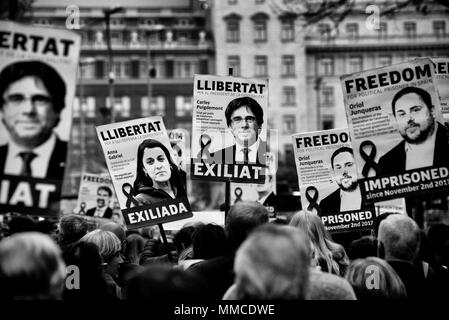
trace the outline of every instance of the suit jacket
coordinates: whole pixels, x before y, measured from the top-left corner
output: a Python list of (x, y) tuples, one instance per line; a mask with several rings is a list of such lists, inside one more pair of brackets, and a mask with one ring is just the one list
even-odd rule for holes
[[(64, 175), (65, 165), (67, 153), (67, 142), (58, 139), (57, 137), (56, 142), (49, 161), (47, 172), (45, 179), (56, 180), (62, 180)], [(8, 150), (8, 145), (2, 145), (0, 148), (0, 171), (3, 175), (4, 172)]]
[[(406, 162), (405, 141), (402, 141), (379, 159), (380, 175), (392, 175), (401, 173), (406, 171)], [(449, 166), (449, 151), (448, 136), (445, 127), (437, 122), (437, 127), (433, 160), (433, 166)]]
[[(320, 216), (326, 216), (331, 214), (335, 214), (340, 212), (341, 199), (340, 194), (340, 188), (339, 188), (326, 197), (320, 202), (321, 214)], [(362, 203), (360, 208), (361, 210), (373, 208), (373, 204), (366, 204)]]
[[(105, 211), (103, 216), (102, 217), (102, 218), (106, 218), (110, 219), (112, 216), (113, 212), (111, 208), (109, 206)], [(96, 207), (95, 207), (86, 211), (86, 216), (94, 216), (96, 209)]]
[[(236, 144), (233, 145), (228, 147), (217, 151), (214, 154), (215, 163), (218, 159), (220, 159), (222, 164), (232, 164), (236, 163), (235, 157), (236, 153)], [(257, 152), (256, 163), (254, 163), (260, 165), (264, 165), (266, 164), (265, 153), (268, 151), (266, 142), (262, 140), (260, 140), (259, 146)]]

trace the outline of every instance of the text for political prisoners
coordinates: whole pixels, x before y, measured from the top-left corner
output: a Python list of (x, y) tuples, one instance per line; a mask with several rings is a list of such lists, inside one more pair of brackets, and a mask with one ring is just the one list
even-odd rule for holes
[[(245, 183), (264, 182), (264, 158), (267, 151), (266, 143), (267, 129), (268, 79), (254, 79), (206, 75), (194, 75), (194, 93), (192, 126), (191, 161), (191, 178), (218, 181), (231, 181)], [(242, 99), (249, 99), (260, 111), (253, 115), (258, 118), (245, 129), (238, 129), (238, 126), (244, 127), (247, 123), (247, 116), (240, 124), (231, 126), (231, 117), (233, 113), (229, 112), (226, 117), (226, 111), (230, 105), (237, 105), (236, 101), (240, 101)], [(238, 161), (238, 154), (244, 147), (245, 142), (248, 148), (258, 146), (256, 159), (245, 161), (243, 157)], [(248, 103), (244, 104), (245, 114), (250, 115), (251, 111), (246, 112)]]
[(348, 130), (346, 128), (303, 133), (299, 133), (292, 136), (294, 148), (295, 160), (298, 176), (302, 207), (319, 215), (327, 230), (333, 233), (348, 232), (372, 228), (375, 215), (373, 206), (362, 206), (360, 190), (358, 183), (356, 166)]
[[(435, 85), (434, 70), (442, 67), (435, 66), (429, 58), (420, 58), (405, 63), (364, 71), (341, 77), (346, 114), (357, 166), (359, 178), (367, 179), (361, 181), (363, 201), (380, 201), (422, 193), (433, 192), (443, 184), (446, 178), (443, 167), (447, 167), (447, 161), (440, 155), (448, 150), (446, 132), (442, 126), (443, 122), (439, 97)], [(437, 169), (438, 174), (431, 169)]]
[[(140, 204), (135, 198), (137, 192), (135, 184), (138, 175), (150, 177), (148, 171), (144, 170), (143, 157), (144, 152), (142, 152), (142, 158), (138, 160), (138, 151), (139, 147), (144, 141), (151, 139), (161, 144), (160, 149), (165, 148), (170, 157), (170, 161), (174, 164), (172, 157), (172, 150), (165, 126), (161, 117), (155, 116), (110, 124), (96, 127), (98, 138), (102, 146), (108, 168), (124, 218), (128, 228), (134, 228), (183, 219), (192, 216), (191, 209), (187, 197), (178, 198), (145, 205)], [(140, 160), (141, 172), (136, 171)], [(152, 185), (142, 187), (148, 189), (152, 189)], [(167, 157), (167, 167), (171, 167)], [(173, 173), (170, 171), (170, 179)], [(180, 189), (178, 192), (184, 194)], [(181, 185), (176, 188), (181, 188)]]

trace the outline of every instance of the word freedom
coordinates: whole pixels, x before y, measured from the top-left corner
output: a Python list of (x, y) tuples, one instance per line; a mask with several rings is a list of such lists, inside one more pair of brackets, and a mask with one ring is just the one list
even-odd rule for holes
[(108, 130), (99, 132), (103, 141), (114, 140), (114, 139), (123, 138), (129, 136), (139, 135), (162, 130), (160, 126), (160, 121), (156, 121), (154, 122), (150, 122), (137, 125), (132, 125)]
[(345, 85), (346, 93), (349, 94), (355, 88), (356, 92), (388, 86), (392, 85), (397, 84), (403, 81), (408, 82), (415, 80), (418, 80), (422, 78), (431, 78), (432, 76), (431, 67), (430, 63), (425, 65), (418, 65), (413, 68), (406, 68), (400, 71), (396, 70), (391, 71), (367, 76), (368, 77), (360, 77), (344, 81)]
[(306, 147), (311, 147), (328, 145), (340, 143), (345, 143), (349, 141), (349, 135), (345, 132), (341, 132), (343, 133), (337, 134), (332, 133), (330, 134), (317, 135), (310, 137), (299, 137), (295, 139), (297, 148)]
[(241, 93), (248, 93), (263, 94), (264, 92), (265, 84), (253, 84), (241, 82), (224, 81), (204, 80), (197, 80), (197, 90), (214, 91), (236, 92)]

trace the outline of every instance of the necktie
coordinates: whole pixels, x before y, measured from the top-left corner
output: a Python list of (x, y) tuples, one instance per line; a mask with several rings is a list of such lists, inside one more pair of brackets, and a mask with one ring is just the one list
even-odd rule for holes
[(37, 156), (35, 153), (31, 152), (23, 152), (19, 153), (20, 158), (21, 156), (22, 162), (22, 169), (20, 175), (25, 176), (32, 176), (31, 163), (33, 159)]
[(244, 158), (244, 163), (248, 163), (249, 161), (249, 148), (243, 148), (242, 150)]

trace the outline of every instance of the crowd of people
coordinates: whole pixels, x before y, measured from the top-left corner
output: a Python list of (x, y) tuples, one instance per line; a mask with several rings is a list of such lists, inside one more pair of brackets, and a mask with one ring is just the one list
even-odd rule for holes
[(355, 239), (348, 245), (340, 243), (329, 234), (318, 216), (308, 211), (299, 211), (288, 221), (270, 221), (267, 209), (259, 203), (242, 201), (232, 206), (227, 214), (224, 227), (213, 224), (187, 224), (164, 242), (159, 225), (132, 230), (107, 219), (99, 219), (94, 223), (83, 215), (64, 215), (57, 221), (36, 221), (30, 215), (7, 216), (3, 221), (0, 236), (0, 298), (8, 300), (47, 300), (51, 299), (80, 300), (94, 299), (99, 300), (198, 301), (207, 302), (221, 300), (384, 300), (447, 299), (449, 295), (449, 224), (435, 224), (423, 230), (408, 215), (387, 213), (378, 216), (372, 232)]

